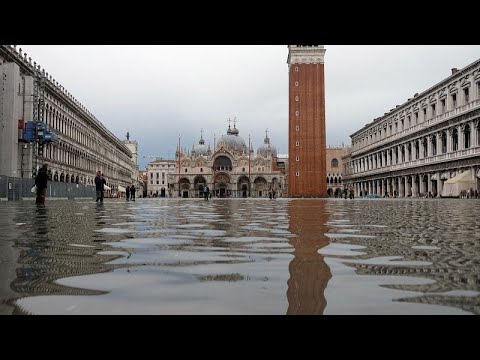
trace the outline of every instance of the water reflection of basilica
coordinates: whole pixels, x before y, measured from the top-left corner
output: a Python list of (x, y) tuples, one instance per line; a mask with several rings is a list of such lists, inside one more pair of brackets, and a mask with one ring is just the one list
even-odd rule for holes
[(289, 274), (287, 296), (289, 304), (287, 315), (322, 315), (327, 304), (324, 294), (328, 281), (332, 276), (330, 270), (323, 257), (317, 250), (329, 244), (329, 239), (324, 235), (328, 230), (327, 226), (328, 216), (323, 209), (324, 203), (320, 202), (312, 206), (312, 202), (307, 200), (293, 200), (288, 204), (289, 226), (288, 230), (295, 235), (288, 241), (295, 249), (293, 253), (294, 258), (289, 265)]

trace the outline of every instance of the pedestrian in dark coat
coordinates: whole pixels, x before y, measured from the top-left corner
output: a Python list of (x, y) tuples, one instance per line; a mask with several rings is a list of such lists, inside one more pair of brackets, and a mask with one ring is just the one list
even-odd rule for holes
[(94, 182), (95, 180), (96, 192), (96, 202), (98, 202), (100, 200), (101, 203), (103, 203), (103, 197), (104, 185), (104, 181), (105, 181), (102, 176), (101, 171), (97, 171), (97, 172)]
[(47, 171), (48, 166), (47, 164), (43, 164), (42, 168), (40, 168), (38, 173), (35, 178), (35, 183), (37, 192), (36, 203), (39, 204), (44, 204), (45, 202), (46, 193), (48, 178), (48, 169)]

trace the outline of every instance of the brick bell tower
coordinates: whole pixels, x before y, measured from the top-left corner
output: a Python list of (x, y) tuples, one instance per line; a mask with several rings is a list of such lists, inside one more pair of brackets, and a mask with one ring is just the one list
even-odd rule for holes
[(293, 197), (322, 197), (327, 195), (326, 172), (326, 141), (325, 118), (324, 56), (326, 51), (323, 45), (288, 45), (289, 53), (287, 62), (289, 66), (289, 156), (288, 179), (288, 196)]

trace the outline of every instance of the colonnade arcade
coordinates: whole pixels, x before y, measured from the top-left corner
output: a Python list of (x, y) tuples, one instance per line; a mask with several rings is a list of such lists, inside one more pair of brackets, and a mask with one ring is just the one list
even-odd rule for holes
[(405, 174), (403, 173), (398, 175), (392, 174), (385, 177), (368, 179), (352, 183), (356, 196), (376, 195), (382, 197), (386, 196), (409, 197), (421, 197), (430, 195), (434, 197), (440, 197), (445, 181), (454, 177), (466, 171), (471, 170), (472, 180), (476, 182), (478, 191), (480, 180), (480, 165), (473, 166), (460, 166), (457, 168), (445, 170), (430, 170), (426, 169), (417, 173)]
[(174, 192), (178, 193), (178, 189), (180, 186), (180, 196), (185, 198), (198, 197), (203, 197), (204, 186), (208, 186), (213, 196), (218, 197), (268, 197), (269, 189), (273, 189), (278, 193), (281, 187), (278, 177), (264, 176), (252, 176), (252, 180), (251, 184), (248, 175), (232, 175), (226, 172), (221, 171), (213, 175), (182, 176), (177, 184), (171, 184), (170, 193)]

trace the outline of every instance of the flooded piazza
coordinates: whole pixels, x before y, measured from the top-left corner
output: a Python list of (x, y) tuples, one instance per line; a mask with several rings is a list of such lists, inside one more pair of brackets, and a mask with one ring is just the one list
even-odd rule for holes
[(480, 201), (465, 199), (213, 199), (207, 201), (196, 199), (139, 199), (135, 202), (107, 199), (103, 205), (90, 201), (55, 201), (47, 199), (45, 207), (26, 201), (0, 203), (0, 314), (365, 314), (480, 314)]

